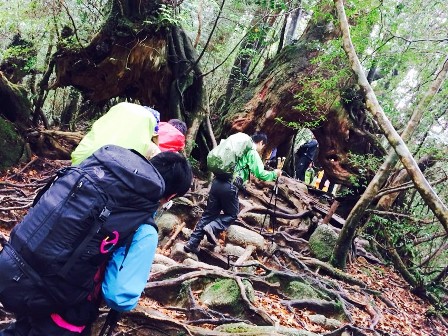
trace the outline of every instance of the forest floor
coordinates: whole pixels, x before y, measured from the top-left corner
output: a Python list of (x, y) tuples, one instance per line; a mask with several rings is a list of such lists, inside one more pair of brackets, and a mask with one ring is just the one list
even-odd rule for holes
[[(427, 336), (448, 336), (448, 329), (445, 324), (430, 314), (431, 306), (412, 293), (407, 283), (394, 271), (393, 267), (379, 264), (371, 264), (361, 256), (350, 262), (347, 273), (367, 284), (369, 289), (382, 294), (367, 297), (353, 285), (338, 280), (339, 285), (359, 304), (352, 305), (349, 309), (353, 319), (352, 325), (362, 329), (366, 335), (380, 335)], [(34, 158), (29, 164), (23, 164), (0, 174), (0, 233), (7, 236), (16, 223), (20, 222), (30, 206), (35, 195), (53, 175), (55, 170), (68, 165), (70, 161), (52, 161), (38, 158)], [(308, 317), (312, 312), (305, 309), (287, 309), (276, 295), (256, 292), (255, 306), (262, 308), (281, 326), (295, 328), (323, 334), (327, 332), (323, 327), (312, 322)], [(185, 314), (162, 306), (146, 297), (142, 297), (140, 307), (148, 307), (182, 323), (186, 320)], [(120, 327), (126, 329), (125, 324)]]

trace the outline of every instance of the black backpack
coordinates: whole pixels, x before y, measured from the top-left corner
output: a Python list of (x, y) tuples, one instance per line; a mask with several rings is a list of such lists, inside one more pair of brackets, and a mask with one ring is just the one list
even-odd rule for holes
[(79, 167), (64, 168), (57, 173), (57, 177), (51, 185), (40, 197), (21, 222), (13, 229), (10, 239), (10, 245), (16, 252), (24, 266), (28, 276), (36, 281), (37, 286), (43, 286), (57, 304), (71, 305), (86, 299), (93, 290), (95, 274), (116, 248), (130, 242), (136, 229), (143, 223), (155, 225), (152, 215), (156, 210), (164, 191), (164, 180), (156, 169), (146, 159), (136, 152), (112, 145), (108, 145), (101, 148), (84, 161)]

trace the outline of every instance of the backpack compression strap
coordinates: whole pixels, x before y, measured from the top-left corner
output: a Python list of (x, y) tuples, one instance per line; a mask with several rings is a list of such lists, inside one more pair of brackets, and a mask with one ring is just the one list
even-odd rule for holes
[(64, 278), (66, 277), (69, 271), (80, 256), (84, 251), (87, 245), (97, 232), (99, 232), (103, 224), (108, 218), (110, 216), (111, 212), (106, 205), (103, 209), (98, 218), (95, 218), (94, 225), (92, 225), (90, 230), (88, 233), (75, 250), (65, 264), (58, 273), (60, 275)]

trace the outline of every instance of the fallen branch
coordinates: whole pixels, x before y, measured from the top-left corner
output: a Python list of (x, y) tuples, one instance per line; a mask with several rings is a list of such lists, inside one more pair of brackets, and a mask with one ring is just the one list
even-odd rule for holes
[(178, 235), (185, 226), (187, 224), (184, 222), (182, 222), (181, 225), (178, 226), (173, 234), (170, 238), (162, 248), (161, 250), (162, 254), (171, 247), (172, 244), (177, 237)]

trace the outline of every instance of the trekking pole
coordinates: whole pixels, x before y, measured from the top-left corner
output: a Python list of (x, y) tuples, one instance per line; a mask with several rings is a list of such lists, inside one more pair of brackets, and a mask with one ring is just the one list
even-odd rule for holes
[(111, 336), (115, 329), (121, 317), (121, 313), (115, 310), (111, 309), (110, 309), (105, 321), (105, 322), (99, 334), (99, 336)]
[[(271, 222), (272, 232), (275, 233), (276, 225), (276, 214), (278, 194), (278, 178), (277, 176), (274, 188), (275, 195), (274, 202), (274, 208), (272, 217)], [(284, 157), (280, 158), (280, 156), (277, 161), (277, 169), (282, 169), (284, 165), (286, 158)]]
[[(272, 191), (271, 196), (269, 201), (269, 205), (268, 208), (270, 208), (274, 194), (275, 194), (276, 187), (278, 182), (278, 178), (277, 176), (275, 183), (274, 189)], [(261, 234), (264, 227), (265, 221), (267, 217), (267, 213), (266, 213), (263, 220), (262, 224), (261, 224), (259, 233)]]
[[(275, 221), (275, 215), (277, 204), (276, 206), (277, 201), (278, 187), (278, 177), (277, 175), (275, 182), (275, 183), (269, 202), (269, 209), (272, 203), (272, 200), (275, 194), (274, 205), (274, 212), (273, 216)], [(284, 165), (286, 158), (284, 157), (278, 157), (277, 160), (277, 169), (282, 169)], [(267, 214), (265, 214), (259, 233), (261, 234), (262, 230), (263, 228), (264, 230), (265, 219), (266, 221)], [(274, 231), (273, 220), (271, 218), (271, 225), (274, 233)]]

